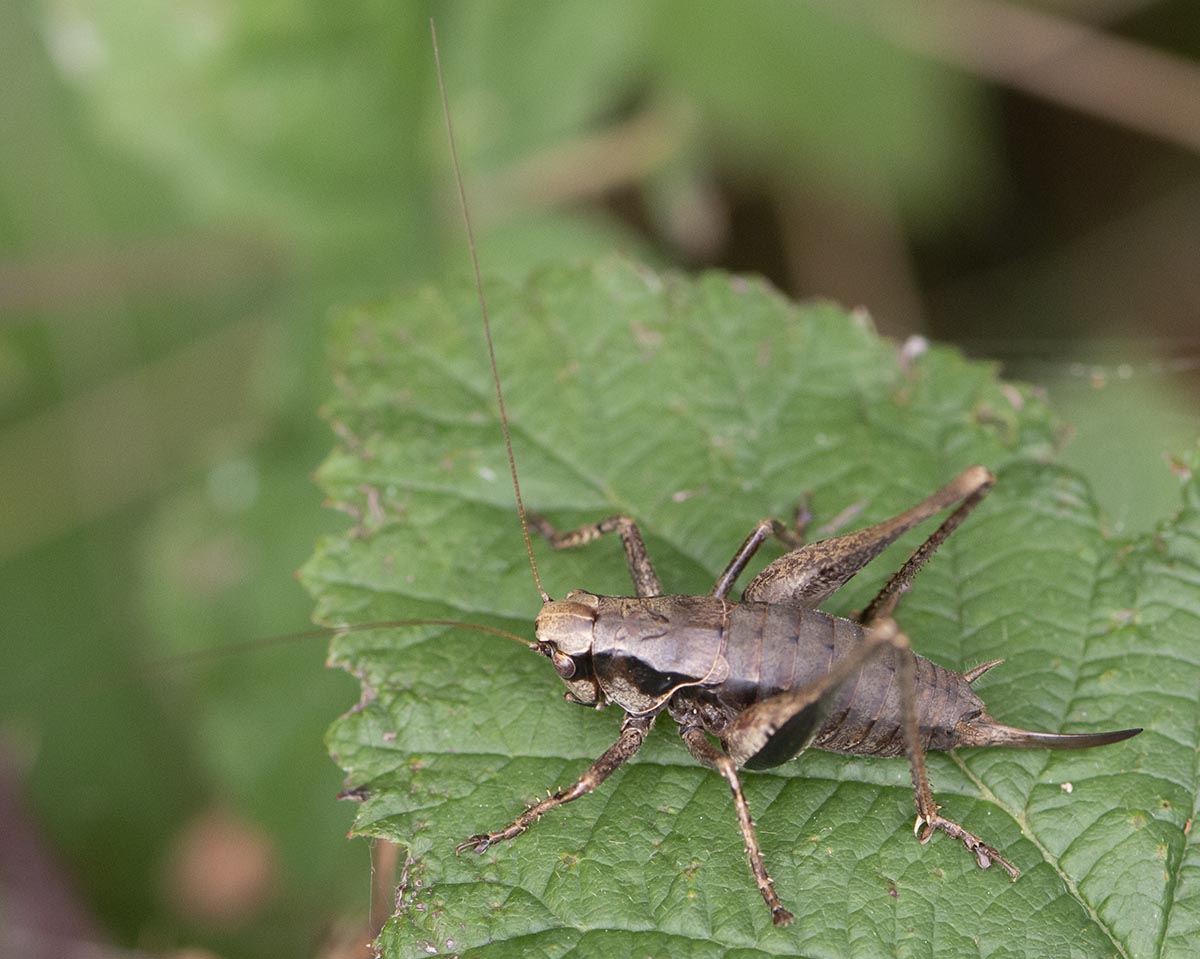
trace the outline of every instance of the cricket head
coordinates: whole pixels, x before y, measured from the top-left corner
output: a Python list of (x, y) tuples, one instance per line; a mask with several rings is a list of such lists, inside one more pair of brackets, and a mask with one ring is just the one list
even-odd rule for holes
[(536, 650), (550, 659), (556, 671), (568, 688), (567, 699), (572, 702), (599, 707), (606, 704), (600, 686), (595, 676), (592, 657), (593, 635), (599, 604), (599, 596), (580, 590), (570, 591), (562, 600), (550, 600), (545, 603), (535, 622)]

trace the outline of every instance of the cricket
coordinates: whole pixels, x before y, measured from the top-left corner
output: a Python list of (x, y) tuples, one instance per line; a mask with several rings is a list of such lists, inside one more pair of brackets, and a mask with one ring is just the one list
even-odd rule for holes
[[(520, 836), (546, 814), (592, 792), (639, 751), (656, 719), (664, 715), (674, 721), (690, 756), (726, 780), (753, 879), (775, 925), (787, 925), (794, 918), (776, 893), (741, 784), (741, 771), (767, 769), (786, 763), (810, 748), (855, 756), (908, 757), (914, 791), (917, 840), (925, 845), (939, 830), (963, 845), (982, 869), (997, 863), (1015, 882), (1020, 872), (1000, 851), (940, 811), (926, 770), (926, 752), (960, 747), (1087, 748), (1117, 743), (1141, 732), (1140, 728), (1069, 734), (1032, 731), (1005, 725), (990, 715), (972, 685), (1001, 658), (959, 673), (917, 655), (897, 619), (897, 605), (919, 571), (992, 489), (996, 478), (983, 465), (970, 466), (907, 511), (858, 531), (806, 543), (803, 517), (786, 523), (774, 518), (746, 522), (750, 530), (707, 595), (673, 595), (663, 588), (635, 518), (616, 514), (572, 530), (560, 530), (524, 506), (437, 43), (432, 21), (431, 33), (447, 133), (519, 519), (534, 584), (542, 603), (529, 648), (547, 659), (567, 688), (567, 701), (591, 707), (614, 706), (624, 713), (618, 739), (569, 786), (550, 794), (495, 830), (472, 835), (456, 847), (458, 853), (481, 852)], [(542, 586), (532, 544), (531, 529), (557, 550), (581, 547), (612, 533), (622, 544), (633, 588), (632, 596), (603, 596), (577, 588), (554, 600)], [(903, 534), (946, 512), (945, 518), (855, 618), (844, 618), (821, 611), (818, 607)], [(773, 537), (789, 550), (755, 575), (737, 596), (734, 588), (759, 548)]]

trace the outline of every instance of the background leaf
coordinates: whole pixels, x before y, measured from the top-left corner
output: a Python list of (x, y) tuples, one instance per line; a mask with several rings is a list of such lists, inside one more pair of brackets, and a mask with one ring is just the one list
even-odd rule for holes
[[(932, 759), (932, 782), (948, 813), (1004, 850), (1025, 872), (1013, 885), (942, 837), (923, 849), (911, 838), (912, 802), (906, 763), (809, 753), (779, 770), (747, 776), (747, 794), (779, 893), (798, 918), (788, 930), (773, 929), (749, 875), (725, 784), (693, 763), (665, 720), (640, 755), (597, 793), (547, 817), (520, 839), (481, 856), (453, 856), (455, 841), (507, 823), (542, 790), (572, 781), (616, 736), (618, 715), (568, 707), (547, 664), (506, 642), (463, 630), (425, 628), (350, 634), (335, 641), (333, 657), (363, 681), (363, 701), (329, 730), (330, 750), (366, 796), (355, 830), (403, 843), (410, 861), (402, 905), (383, 933), (386, 955), (632, 952), (691, 955), (1122, 956), (1181, 955), (1199, 918), (1195, 842), (1188, 837), (1195, 799), (1198, 662), (1193, 645), (1200, 611), (1200, 515), (1193, 483), (1180, 516), (1154, 536), (1121, 544), (1106, 539), (1086, 482), (1052, 463), (1060, 427), (1036, 397), (944, 347), (905, 358), (861, 316), (822, 305), (795, 308), (759, 282), (712, 273), (691, 282), (611, 259), (593, 267), (547, 268), (522, 286), (489, 283), (488, 292), (526, 502), (564, 528), (618, 510), (637, 517), (668, 590), (705, 592), (751, 526), (764, 515), (786, 516), (807, 490), (819, 525), (858, 505), (857, 526), (900, 511), (975, 461), (998, 472), (997, 490), (922, 574), (900, 613), (921, 654), (958, 670), (1001, 655), (1008, 661), (979, 685), (993, 713), (1010, 724), (1065, 731), (1147, 726), (1141, 738), (1108, 749), (1074, 752), (979, 750)], [(334, 333), (338, 392), (326, 412), (341, 442), (319, 474), (331, 499), (358, 519), (349, 534), (325, 539), (303, 573), (325, 623), (434, 615), (495, 624), (529, 635), (538, 604), (520, 541), (474, 300), (466, 284), (343, 315)], [(618, 544), (605, 541), (558, 555), (535, 543), (548, 591), (630, 592)], [(860, 607), (920, 538), (910, 535), (834, 598), (832, 612)]]

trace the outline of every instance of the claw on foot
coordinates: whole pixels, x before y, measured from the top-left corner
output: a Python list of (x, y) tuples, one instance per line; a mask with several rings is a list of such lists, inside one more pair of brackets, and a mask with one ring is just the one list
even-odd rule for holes
[(1009, 874), (1011, 881), (1015, 882), (1020, 875), (1020, 871), (993, 848), (955, 822), (944, 818), (936, 813), (927, 818), (919, 813), (914, 826), (914, 833), (922, 845), (928, 843), (936, 831), (940, 829), (953, 838), (961, 842), (966, 849), (975, 855), (979, 867), (985, 869), (990, 867), (993, 862), (1000, 864)]
[(471, 837), (467, 840), (457, 845), (455, 849), (455, 854), (460, 855), (467, 850), (472, 850), (480, 854), (486, 851), (492, 843), (491, 836), (484, 834), (480, 834)]
[[(927, 817), (919, 811), (915, 821), (913, 831), (915, 836), (917, 836), (921, 844), (927, 844), (930, 840), (938, 827), (937, 822), (943, 818), (938, 815), (938, 812), (942, 807), (936, 803), (933, 808), (933, 814)], [(923, 825), (927, 828), (922, 832), (921, 829)]]

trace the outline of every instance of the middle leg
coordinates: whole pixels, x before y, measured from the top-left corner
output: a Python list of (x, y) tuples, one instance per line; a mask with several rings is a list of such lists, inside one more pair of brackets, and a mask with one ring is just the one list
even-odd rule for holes
[(701, 728), (697, 726), (685, 726), (680, 729), (681, 735), (694, 758), (702, 764), (719, 772), (726, 780), (732, 792), (744, 845), (758, 889), (771, 913), (773, 923), (778, 926), (790, 925), (794, 917), (782, 904), (774, 890), (773, 883), (764, 864), (749, 809), (738, 777), (736, 763), (729, 755), (712, 745)]

